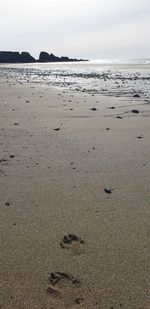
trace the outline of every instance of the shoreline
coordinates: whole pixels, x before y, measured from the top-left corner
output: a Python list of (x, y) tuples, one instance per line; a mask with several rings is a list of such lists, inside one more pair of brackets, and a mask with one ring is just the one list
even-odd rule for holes
[(40, 85), (44, 88), (49, 89), (54, 87), (61, 90), (79, 93), (83, 92), (88, 94), (101, 96), (104, 97), (121, 97), (124, 101), (124, 97), (129, 100), (134, 100), (134, 95), (139, 94), (141, 100), (149, 101), (150, 103), (150, 96), (149, 98), (150, 89), (149, 84), (150, 78), (149, 67), (147, 64), (143, 70), (143, 65), (140, 67), (137, 65), (132, 66), (132, 68), (126, 65), (122, 66), (123, 67), (114, 65), (108, 66), (96, 64), (79, 64), (70, 63), (69, 65), (64, 63), (57, 63), (53, 64), (47, 63), (49, 64), (30, 64), (28, 65), (24, 64), (0, 66), (0, 78), (14, 79), (21, 84), (29, 83), (35, 86)]
[[(147, 309), (149, 305), (147, 295), (149, 275), (148, 251), (149, 211), (150, 192), (149, 187), (149, 174), (150, 170), (149, 159), (150, 148), (149, 141), (150, 106), (142, 98), (131, 103), (124, 98), (108, 97), (54, 88), (44, 89), (38, 85), (19, 83), (14, 79), (8, 81), (0, 79), (0, 130), (1, 134), (0, 175), (1, 199), (0, 203), (1, 215), (1, 234), (0, 263), (1, 271), (0, 308), (7, 309), (61, 309), (68, 308), (95, 309), (142, 308)], [(67, 244), (63, 242), (64, 236), (69, 234), (78, 236), (76, 241), (70, 240)], [(108, 187), (113, 192), (109, 195), (103, 190)], [(55, 273), (55, 285), (51, 277), (51, 273)], [(139, 110), (138, 114), (132, 112), (133, 109)], [(58, 278), (58, 273), (66, 275)], [(90, 110), (95, 106), (97, 110)]]

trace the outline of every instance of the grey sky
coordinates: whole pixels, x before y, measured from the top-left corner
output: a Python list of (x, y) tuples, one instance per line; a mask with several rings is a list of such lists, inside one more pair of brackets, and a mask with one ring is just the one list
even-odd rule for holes
[(25, 50), (30, 52), (33, 56), (37, 57), (39, 52), (43, 50), (54, 53), (58, 55), (67, 55), (73, 57), (83, 57), (91, 59), (110, 58), (125, 58), (150, 57), (150, 0), (59, 0), (1, 0), (0, 23), (0, 50)]

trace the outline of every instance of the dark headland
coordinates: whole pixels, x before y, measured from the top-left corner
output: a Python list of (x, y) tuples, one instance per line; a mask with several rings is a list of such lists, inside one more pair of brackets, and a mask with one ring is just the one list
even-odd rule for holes
[(87, 60), (79, 59), (66, 57), (66, 56), (59, 57), (54, 55), (55, 54), (50, 54), (46, 52), (42, 51), (39, 56), (39, 59), (36, 60), (35, 58), (30, 55), (30, 53), (26, 52), (21, 52), (4, 51), (0, 51), (0, 63), (25, 63), (44, 62), (70, 62), (85, 61), (89, 61)]

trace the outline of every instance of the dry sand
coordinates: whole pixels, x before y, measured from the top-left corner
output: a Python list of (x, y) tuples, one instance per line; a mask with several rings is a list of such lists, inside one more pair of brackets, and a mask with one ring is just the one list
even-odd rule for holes
[[(0, 85), (0, 221), (1, 234), (0, 255), (0, 309), (62, 309), (66, 308), (93, 309), (125, 309), (149, 309), (148, 292), (149, 269), (148, 256), (148, 233), (150, 194), (150, 105), (140, 99), (127, 100), (122, 98), (112, 98), (86, 94), (65, 92), (57, 89), (45, 90), (40, 87), (1, 80)], [(113, 189), (111, 194), (107, 194), (104, 190), (106, 187)], [(139, 115), (131, 112), (133, 108), (139, 110)], [(91, 107), (95, 107), (99, 110), (91, 111)], [(77, 236), (71, 236), (63, 237), (69, 233)], [(111, 110), (112, 105), (117, 108)], [(115, 118), (121, 115), (122, 119)]]

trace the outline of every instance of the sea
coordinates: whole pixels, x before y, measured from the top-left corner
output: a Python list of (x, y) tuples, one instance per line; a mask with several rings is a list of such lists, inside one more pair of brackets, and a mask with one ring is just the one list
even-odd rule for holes
[(20, 83), (26, 83), (35, 84), (47, 88), (55, 87), (60, 88), (67, 89), (70, 91), (77, 91), (108, 96), (130, 96), (138, 93), (140, 95), (145, 98), (150, 98), (150, 58), (144, 58), (140, 59), (125, 60), (119, 59), (108, 59), (94, 60), (79, 62), (66, 62), (44, 63), (16, 64), (0, 64), (0, 77), (4, 77), (8, 79), (14, 79)]

